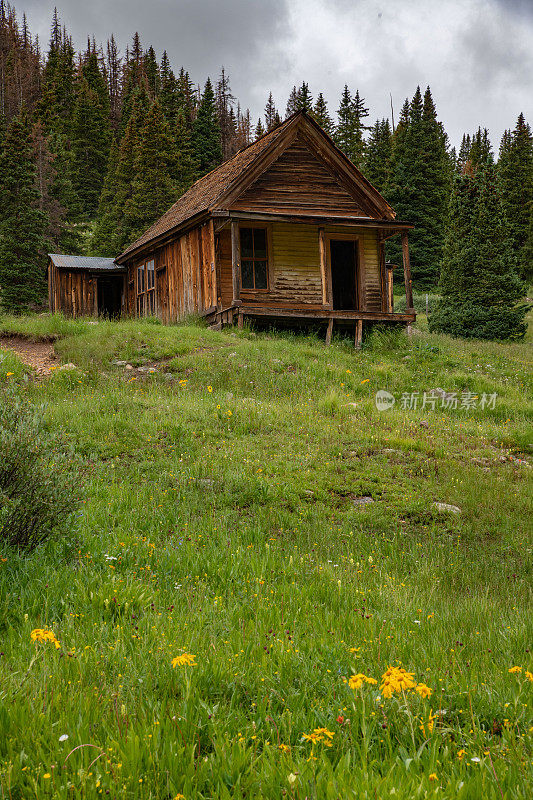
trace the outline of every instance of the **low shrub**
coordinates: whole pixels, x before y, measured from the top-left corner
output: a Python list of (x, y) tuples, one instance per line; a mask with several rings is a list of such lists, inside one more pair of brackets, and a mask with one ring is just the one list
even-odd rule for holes
[(0, 392), (0, 543), (28, 552), (53, 536), (65, 535), (68, 529), (68, 521), (77, 504), (75, 487), (76, 477), (72, 463), (75, 456), (66, 450), (59, 440), (46, 431), (42, 419), (14, 389), (5, 389)]

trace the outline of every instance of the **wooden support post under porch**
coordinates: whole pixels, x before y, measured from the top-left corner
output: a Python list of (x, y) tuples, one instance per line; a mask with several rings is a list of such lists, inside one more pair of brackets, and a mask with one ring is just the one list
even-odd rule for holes
[(401, 231), (403, 265), (406, 297), (406, 312), (411, 314), (414, 310), (413, 303), (412, 284), (410, 266), (410, 262), (408, 238), (408, 231)]

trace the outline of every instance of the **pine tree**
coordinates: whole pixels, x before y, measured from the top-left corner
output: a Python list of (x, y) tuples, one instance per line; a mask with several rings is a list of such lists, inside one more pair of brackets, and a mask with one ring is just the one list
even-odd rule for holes
[(121, 101), (121, 95), (120, 78), (122, 70), (122, 63), (113, 34), (107, 43), (107, 50), (106, 69), (109, 93), (110, 109), (110, 118), (114, 136), (117, 133), (120, 121)]
[(181, 195), (191, 186), (195, 179), (195, 165), (194, 150), (192, 142), (191, 127), (188, 121), (184, 110), (179, 110), (174, 131), (175, 129), (175, 137), (176, 159), (174, 178), (174, 182), (176, 186), (177, 197)]
[(515, 269), (496, 181), (496, 169), (493, 163), (488, 160), (478, 165), (468, 162), (463, 173), (455, 177), (450, 206), (448, 231), (446, 239), (440, 285), (441, 298), (430, 318), (430, 330), (469, 338), (492, 339), (517, 339), (523, 337), (527, 327), (524, 320), (528, 305), (518, 305), (524, 288)]
[(295, 111), (302, 111), (311, 112), (313, 107), (312, 103), (313, 99), (310, 91), (308, 83), (304, 82), (297, 91), (296, 98), (296, 104)]
[(366, 151), (365, 132), (370, 128), (364, 124), (364, 119), (370, 115), (367, 107), (366, 109), (364, 98), (361, 98), (357, 88), (353, 103), (353, 109), (352, 113), (353, 117), (354, 141), (352, 153), (350, 157), (354, 164), (364, 170), (364, 166)]
[(162, 57), (160, 68), (160, 91), (158, 99), (163, 113), (169, 124), (172, 130), (174, 128), (177, 119), (179, 108), (176, 78), (171, 68), (167, 53), (168, 52), (164, 51)]
[(298, 110), (298, 89), (294, 85), (287, 102), (285, 118), (288, 118)]
[(339, 108), (337, 109), (338, 122), (334, 132), (334, 140), (337, 146), (350, 158), (354, 148), (353, 106), (353, 102), (350, 90), (345, 84), (343, 91)]
[(47, 132), (68, 134), (73, 114), (75, 99), (75, 74), (74, 49), (71, 40), (61, 28), (57, 10), (55, 8), (48, 54), (43, 73), (41, 98), (39, 104), (39, 113)]
[(513, 132), (505, 132), (501, 141), (498, 165), (498, 179), (503, 208), (508, 226), (511, 247), (519, 266), (519, 271), (523, 278), (529, 280), (533, 279), (533, 263), (526, 256), (525, 246), (528, 238), (533, 202), (533, 138), (530, 127), (526, 122), (523, 114), (520, 114)]
[(278, 124), (279, 116), (274, 103), (272, 92), (270, 92), (265, 108), (265, 126), (267, 131), (269, 131)]
[(472, 142), (470, 134), (463, 134), (461, 145), (459, 151), (457, 158), (455, 167), (456, 171), (460, 174), (464, 171), (465, 166), (470, 159), (470, 154), (471, 146)]
[(160, 88), (160, 78), (159, 67), (154, 49), (151, 45), (145, 53), (144, 53), (142, 66), (143, 72), (146, 77), (148, 87), (149, 95), (152, 100), (156, 98), (159, 94)]
[(367, 149), (365, 165), (365, 176), (379, 192), (385, 193), (390, 180), (390, 174), (392, 151), (392, 133), (388, 119), (377, 120), (371, 131), (367, 144)]
[(175, 170), (175, 158), (174, 143), (167, 123), (162, 113), (159, 103), (155, 100), (149, 111), (144, 125), (140, 131), (139, 139), (135, 150), (134, 167), (131, 196), (125, 204), (126, 227), (128, 231), (129, 239), (134, 240), (154, 221), (168, 209), (176, 199), (176, 189), (170, 177)]
[(491, 143), (489, 138), (489, 134), (487, 129), (478, 128), (477, 132), (472, 137), (468, 160), (474, 167), (487, 164), (494, 164), (494, 157)]
[(218, 118), (218, 123), (220, 131), (220, 143), (222, 155), (222, 159), (225, 160), (235, 153), (235, 149), (236, 127), (233, 113), (233, 105), (235, 98), (232, 93), (229, 78), (223, 66), (216, 88), (216, 106)]
[(73, 167), (73, 180), (74, 188), (80, 201), (82, 213), (89, 218), (96, 212), (107, 168), (110, 142), (109, 107), (108, 103), (103, 107), (98, 95), (90, 86), (86, 78), (82, 77), (79, 83), (71, 128)]
[[(400, 219), (415, 223), (410, 237), (411, 270), (415, 286), (420, 289), (433, 288), (438, 281), (446, 223), (451, 170), (451, 163), (447, 151), (447, 139), (441, 124), (437, 120), (435, 106), (428, 86), (423, 99), (419, 86), (411, 102), (405, 104), (393, 140), (390, 181), (385, 193)], [(389, 256), (396, 261), (400, 255), (394, 242), (388, 248)]]
[(89, 248), (92, 255), (115, 257), (119, 251), (116, 241), (116, 220), (115, 205), (118, 191), (117, 174), (119, 151), (117, 140), (114, 138), (110, 151), (108, 162), (108, 167), (102, 191), (100, 196), (96, 220)]
[(28, 309), (30, 305), (41, 302), (45, 295), (45, 272), (43, 259), (45, 247), (44, 235), (47, 223), (45, 213), (38, 208), (39, 198), (36, 169), (32, 159), (31, 144), (31, 128), (24, 110), (21, 116), (13, 118), (5, 133), (3, 147), (0, 153), (0, 195), (2, 199), (2, 214), (0, 218), (0, 295), (3, 309), (17, 313)]
[(320, 126), (328, 135), (332, 136), (334, 132), (334, 126), (333, 121), (329, 113), (326, 100), (324, 98), (322, 93), (319, 93), (313, 109), (311, 115)]
[(264, 127), (262, 123), (261, 118), (259, 118), (255, 129), (255, 138), (256, 140), (260, 138), (260, 137), (264, 135), (265, 131)]
[(209, 77), (206, 82), (193, 127), (193, 143), (197, 174), (199, 178), (220, 164), (222, 160), (221, 143), (221, 137), (214, 93)]

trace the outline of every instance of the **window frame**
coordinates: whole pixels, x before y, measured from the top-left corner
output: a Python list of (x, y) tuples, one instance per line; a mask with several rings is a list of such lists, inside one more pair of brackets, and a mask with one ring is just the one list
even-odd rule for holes
[[(135, 265), (135, 282), (136, 304), (136, 313), (137, 317), (156, 316), (157, 312), (156, 283), (156, 273), (155, 256), (153, 256)], [(140, 288), (141, 279), (142, 275), (142, 285)]]
[[(241, 295), (245, 294), (259, 295), (269, 293), (273, 284), (273, 258), (272, 235), (272, 225), (267, 223), (258, 223), (250, 221), (244, 221), (239, 224), (239, 245), (240, 257), (239, 261), (240, 277), (240, 287)], [(247, 229), (257, 229), (265, 231), (266, 249), (266, 259), (243, 258), (242, 251), (242, 242), (241, 235), (242, 231)], [(242, 282), (243, 272), (243, 261), (251, 262), (258, 261), (266, 261), (266, 287), (262, 288), (248, 288), (244, 287)], [(255, 283), (255, 266), (254, 268), (254, 285)]]

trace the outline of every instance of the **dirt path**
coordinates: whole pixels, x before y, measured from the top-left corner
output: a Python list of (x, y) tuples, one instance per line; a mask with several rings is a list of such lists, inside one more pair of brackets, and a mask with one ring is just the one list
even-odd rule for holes
[(33, 342), (23, 338), (14, 336), (16, 337), (0, 337), (0, 349), (11, 350), (16, 353), (20, 360), (33, 369), (37, 377), (40, 378), (48, 376), (58, 365), (54, 350), (54, 344), (47, 342)]

